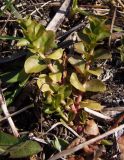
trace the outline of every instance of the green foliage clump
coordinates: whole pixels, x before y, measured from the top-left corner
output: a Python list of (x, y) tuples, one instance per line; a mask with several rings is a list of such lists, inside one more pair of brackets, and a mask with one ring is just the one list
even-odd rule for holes
[[(111, 57), (107, 50), (101, 48), (99, 49), (96, 48), (97, 46), (102, 40), (110, 35), (109, 31), (105, 23), (106, 21), (105, 19), (99, 18), (93, 16), (89, 16), (89, 25), (82, 30), (78, 34), (81, 40), (81, 41), (74, 44), (74, 49), (77, 54), (71, 56), (64, 52), (63, 48), (57, 48), (55, 41), (55, 33), (51, 31), (46, 30), (43, 26), (35, 21), (32, 21), (31, 18), (27, 18), (19, 22), (22, 28), (24, 36), (17, 44), (19, 46), (27, 46), (31, 52), (30, 56), (26, 60), (24, 65), (24, 69), (27, 74), (39, 73), (39, 77), (37, 79), (37, 84), (39, 88), (43, 94), (43, 104), (45, 113), (49, 114), (56, 113), (62, 117), (67, 121), (69, 121), (69, 116), (72, 111), (72, 106), (76, 104), (75, 95), (79, 92), (84, 93), (88, 91), (93, 92), (105, 92), (106, 88), (105, 84), (98, 79), (97, 78), (99, 76), (103, 73), (102, 68), (93, 68), (93, 65), (96, 60), (103, 59), (107, 59)], [(85, 100), (80, 102), (79, 106), (83, 109), (83, 106), (87, 107), (91, 107), (92, 109), (96, 106), (100, 109), (102, 108), (101, 105), (94, 101), (89, 100)], [(92, 75), (96, 77), (92, 79)], [(73, 68), (70, 67), (72, 64)], [(74, 90), (75, 96), (73, 93)]]

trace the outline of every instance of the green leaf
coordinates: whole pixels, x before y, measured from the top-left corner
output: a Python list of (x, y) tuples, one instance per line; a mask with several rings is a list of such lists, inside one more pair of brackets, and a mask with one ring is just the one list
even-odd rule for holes
[(58, 49), (52, 53), (47, 56), (47, 58), (55, 60), (57, 60), (61, 58), (63, 54), (63, 49), (61, 48), (59, 49)]
[(55, 33), (53, 31), (47, 30), (45, 29), (43, 25), (39, 23), (34, 20), (31, 20), (31, 17), (28, 17), (28, 18), (20, 20), (20, 24), (23, 30), (24, 37), (25, 41), (19, 42), (18, 41), (18, 45), (24, 46), (22, 45), (27, 45), (30, 51), (34, 53), (44, 54), (51, 50), (52, 49), (56, 47), (55, 38)]
[(19, 82), (19, 86), (22, 87), (24, 86), (30, 77), (30, 75), (26, 73), (24, 69), (22, 69), (19, 74), (19, 78), (18, 76)]
[(85, 69), (85, 61), (80, 59), (76, 59), (72, 57), (71, 56), (68, 60), (79, 73), (83, 73), (84, 75)]
[(17, 44), (17, 46), (19, 46), (20, 47), (29, 45), (31, 43), (26, 39), (23, 38), (19, 40)]
[(26, 81), (24, 80), (29, 78), (29, 75), (25, 73), (24, 69), (23, 69), (20, 71), (11, 78), (5, 82), (10, 83), (21, 82)]
[(12, 158), (22, 158), (34, 155), (35, 154), (36, 154), (41, 151), (41, 146), (36, 142), (29, 140), (27, 140), (23, 138), (17, 138), (13, 136), (3, 132), (0, 132), (0, 151), (1, 155), (3, 153), (5, 155), (9, 153), (11, 159)]
[(85, 51), (85, 47), (83, 43), (84, 42), (77, 42), (79, 43), (75, 43), (74, 46), (74, 50), (79, 53), (83, 54)]
[(83, 111), (80, 113), (80, 117), (81, 123), (85, 124), (89, 116), (87, 112)]
[(43, 92), (51, 91), (49, 92), (53, 93), (53, 91), (50, 86), (50, 85), (45, 83), (45, 84), (42, 85), (40, 89), (41, 89), (42, 93)]
[(36, 38), (40, 37), (45, 30), (45, 27), (40, 23), (38, 23), (36, 22), (34, 30), (35, 35), (35, 39)]
[(36, 20), (31, 20), (31, 17), (26, 17), (25, 19), (21, 19), (19, 22), (21, 26), (23, 29), (24, 36), (28, 39), (26, 40), (30, 40), (28, 41), (32, 42), (37, 39), (41, 36), (43, 35), (41, 34), (45, 31), (45, 27), (41, 24), (35, 21)]
[(47, 66), (46, 63), (45, 65), (43, 61), (39, 60), (39, 57), (37, 56), (30, 56), (25, 62), (24, 66), (26, 74), (27, 73), (37, 73), (47, 68)]
[(55, 136), (55, 140), (52, 141), (52, 144), (54, 148), (61, 152), (63, 150), (68, 146), (68, 142), (62, 139)]
[(50, 103), (50, 105), (46, 105), (44, 109), (44, 112), (47, 114), (52, 114), (57, 111), (56, 110)]
[(79, 81), (77, 76), (76, 73), (73, 72), (71, 75), (70, 79), (70, 83), (77, 89), (83, 92), (89, 91), (94, 92), (104, 92), (106, 89), (106, 87), (104, 83), (99, 80), (95, 79), (87, 81), (84, 83), (83, 84)]
[(61, 152), (61, 145), (57, 137), (55, 135), (55, 139), (56, 140), (52, 141), (52, 146), (53, 144), (54, 148)]
[(12, 103), (13, 103), (15, 99), (19, 94), (21, 92), (21, 88), (20, 87), (16, 87), (16, 89), (14, 89), (11, 91), (7, 91), (4, 93), (6, 100), (7, 106), (8, 106)]
[(105, 84), (101, 81), (97, 79), (93, 79), (93, 80), (86, 81), (83, 85), (83, 87), (84, 87), (86, 91), (97, 92), (103, 92), (107, 89), (106, 88)]
[(95, 49), (94, 58), (95, 59), (99, 59), (97, 60), (102, 59), (110, 59), (111, 57), (111, 55), (109, 51), (105, 49), (97, 49), (96, 51)]
[(44, 31), (42, 35), (43, 36), (41, 36), (37, 39), (34, 41), (33, 40), (32, 46), (33, 44), (32, 48), (33, 46), (35, 50), (39, 53), (45, 54), (47, 52), (51, 49), (56, 47), (55, 40), (55, 33), (52, 31)]
[(110, 146), (114, 144), (113, 143), (112, 141), (103, 139), (102, 141), (101, 139), (101, 144), (104, 145)]
[(14, 147), (13, 146), (10, 150), (10, 158), (23, 158), (31, 156), (40, 152), (41, 151), (41, 147), (37, 142), (29, 140), (26, 141), (19, 144)]
[(117, 26), (113, 26), (113, 31), (116, 32), (123, 32), (123, 28)]
[(90, 13), (86, 11), (81, 8), (79, 8), (77, 3), (78, 1), (77, 0), (73, 0), (71, 11), (72, 16), (73, 15), (77, 13), (79, 13), (83, 15), (88, 16), (89, 14)]
[(93, 109), (91, 110), (101, 111), (103, 108), (103, 106), (95, 101), (87, 99), (88, 100), (81, 101), (80, 104), (81, 108), (87, 107), (88, 108)]
[(48, 82), (48, 79), (46, 74), (41, 74), (38, 79), (37, 82), (37, 84), (39, 88), (40, 89), (43, 84)]
[(68, 118), (69, 122), (73, 121), (75, 119), (76, 115), (74, 112), (70, 111), (68, 115)]
[(77, 3), (78, 1), (77, 0), (73, 0), (72, 7), (73, 8), (77, 8), (78, 7)]
[(43, 74), (40, 75), (37, 81), (37, 86), (38, 84), (39, 90), (40, 88), (42, 92), (45, 92), (50, 91), (52, 94), (56, 89), (57, 87), (58, 89), (58, 84), (57, 83), (61, 81), (62, 73), (58, 72), (59, 73), (50, 73), (49, 75)]
[(102, 30), (104, 31), (102, 31), (98, 34), (96, 38), (98, 42), (99, 41), (100, 41), (110, 36), (110, 32), (106, 31)]
[(70, 82), (72, 85), (73, 86), (77, 89), (83, 92), (87, 91), (86, 90), (81, 82), (79, 81), (77, 76), (76, 73), (73, 72), (71, 75), (70, 80)]
[(18, 81), (18, 78), (19, 70), (14, 70), (16, 71), (6, 72), (2, 74), (0, 74), (0, 79), (5, 82), (12, 83), (14, 83)]
[(70, 96), (72, 92), (72, 89), (70, 85), (61, 85), (58, 90), (58, 94), (62, 95), (61, 96), (61, 99), (64, 100)]
[(88, 73), (89, 71), (89, 73), (94, 75), (99, 76), (103, 73), (103, 69), (101, 68), (96, 68), (93, 70), (87, 70)]
[(61, 82), (62, 75), (63, 74), (59, 72), (57, 73), (51, 73), (50, 72), (49, 77), (53, 82), (54, 83)]
[(3, 40), (20, 40), (22, 38), (20, 37), (7, 36), (0, 36), (0, 39)]
[(0, 132), (0, 153), (2, 153), (6, 152), (7, 149), (12, 146), (18, 143), (19, 142), (17, 138), (13, 136), (8, 134), (1, 131)]

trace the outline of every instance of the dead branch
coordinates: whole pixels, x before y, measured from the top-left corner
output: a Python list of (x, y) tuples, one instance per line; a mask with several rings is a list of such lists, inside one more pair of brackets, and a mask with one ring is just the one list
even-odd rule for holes
[[(0, 105), (2, 109), (2, 110), (6, 117), (11, 115), (9, 113), (8, 111), (5, 99), (2, 92), (2, 90), (0, 87)], [(9, 123), (11, 128), (14, 135), (14, 136), (19, 137), (19, 134), (15, 125), (11, 117), (9, 117), (8, 120)]]
[(66, 15), (68, 11), (68, 9), (71, 3), (71, 0), (65, 0), (64, 2), (58, 11), (55, 15), (51, 22), (49, 23), (46, 29), (49, 30), (51, 30), (55, 32), (57, 30), (64, 20)]
[(106, 137), (119, 131), (123, 129), (124, 129), (124, 124), (122, 125), (120, 125), (120, 126), (108, 131), (105, 133), (89, 140), (83, 143), (78, 145), (75, 147), (68, 149), (64, 150), (61, 152), (48, 159), (49, 160), (56, 160), (60, 158), (71, 154), (77, 151), (78, 151), (86, 146), (94, 143)]

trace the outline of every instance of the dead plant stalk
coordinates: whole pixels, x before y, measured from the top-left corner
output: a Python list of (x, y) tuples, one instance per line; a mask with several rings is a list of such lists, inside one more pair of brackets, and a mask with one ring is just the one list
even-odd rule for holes
[(108, 131), (105, 133), (89, 140), (72, 148), (64, 150), (61, 152), (48, 159), (49, 160), (56, 160), (62, 157), (68, 156), (69, 155), (81, 149), (86, 146), (94, 143), (106, 137), (119, 131), (120, 130), (124, 129), (124, 124), (122, 125), (120, 125), (120, 126)]
[[(0, 105), (4, 114), (6, 117), (10, 116), (9, 112), (8, 111), (5, 99), (2, 92), (1, 87), (0, 89)], [(15, 125), (11, 117), (9, 117), (8, 120), (10, 126), (14, 135), (14, 136), (19, 137), (19, 134)]]

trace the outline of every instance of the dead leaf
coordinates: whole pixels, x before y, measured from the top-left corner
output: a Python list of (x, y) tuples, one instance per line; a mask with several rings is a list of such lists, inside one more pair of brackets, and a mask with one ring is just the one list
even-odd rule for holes
[(89, 155), (94, 153), (98, 148), (98, 145), (90, 145), (88, 146), (84, 146), (83, 150), (84, 150), (85, 153)]
[(118, 142), (119, 148), (121, 153), (120, 156), (120, 160), (124, 160), (124, 135), (120, 137), (117, 142)]
[(86, 125), (86, 127), (84, 129), (84, 133), (88, 135), (92, 135), (95, 136), (99, 134), (99, 129), (97, 125), (94, 120), (87, 120)]

